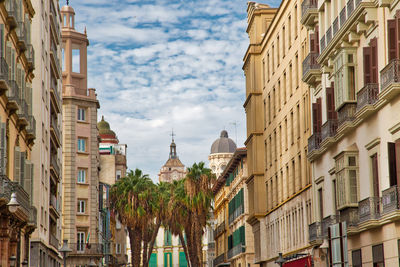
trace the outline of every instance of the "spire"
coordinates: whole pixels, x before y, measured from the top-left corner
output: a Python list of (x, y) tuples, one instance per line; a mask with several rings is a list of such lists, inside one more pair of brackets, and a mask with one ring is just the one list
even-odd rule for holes
[(172, 141), (170, 147), (170, 153), (169, 158), (172, 159), (176, 159), (177, 157), (176, 149), (176, 145), (174, 141), (174, 137), (175, 135), (173, 131), (173, 129), (171, 135), (172, 137)]
[(68, 7), (69, 4), (69, 0), (66, 1)]

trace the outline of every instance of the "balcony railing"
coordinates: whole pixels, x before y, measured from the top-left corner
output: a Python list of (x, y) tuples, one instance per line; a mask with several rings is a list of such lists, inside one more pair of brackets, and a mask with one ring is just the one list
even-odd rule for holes
[(303, 77), (311, 70), (318, 70), (320, 69), (320, 65), (317, 61), (319, 54), (318, 52), (310, 52), (304, 60), (303, 63)]
[(325, 217), (322, 221), (322, 227), (321, 234), (324, 238), (328, 237), (328, 232), (329, 226), (333, 225), (333, 224), (337, 223), (337, 219), (339, 219), (334, 215), (330, 215), (332, 216)]
[(224, 221), (218, 225), (214, 232), (214, 237), (216, 237), (220, 234), (225, 231), (225, 221)]
[(320, 240), (322, 240), (322, 226), (321, 222), (315, 222), (309, 225), (309, 242), (314, 242)]
[(364, 222), (368, 220), (378, 219), (380, 216), (380, 198), (378, 197), (369, 197), (359, 202), (359, 219), (360, 223)]
[(326, 47), (325, 36), (324, 34), (320, 40), (320, 51), (323, 51)]
[(379, 84), (375, 83), (371, 83), (366, 85), (357, 93), (357, 110), (361, 110), (364, 106), (369, 105), (373, 105), (378, 99), (379, 88)]
[(313, 9), (317, 9), (318, 7), (318, 1), (316, 0), (304, 0), (302, 3), (302, 16), (304, 16), (309, 10)]
[(73, 243), (69, 244), (69, 248), (73, 251), (70, 252), (70, 254), (91, 254), (91, 255), (95, 254), (102, 255), (103, 253), (103, 244), (99, 243), (91, 243), (87, 244), (84, 242), (80, 243)]
[(225, 253), (223, 253), (217, 257), (213, 260), (213, 266), (217, 266), (219, 264), (223, 263), (225, 259)]
[(335, 136), (337, 131), (338, 123), (337, 119), (329, 119), (322, 125), (321, 130), (321, 142), (325, 140), (326, 138), (333, 137)]
[(346, 21), (346, 7), (344, 7), (341, 11), (339, 17), (340, 15), (340, 27), (342, 27)]
[(49, 241), (50, 245), (51, 245), (57, 249), (59, 248), (59, 241), (55, 235), (51, 233), (50, 233), (49, 237)]
[(31, 206), (29, 218), (29, 223), (35, 227), (37, 226), (37, 208), (33, 206)]
[(50, 12), (52, 21), (54, 25), (57, 37), (58, 39), (60, 35), (60, 27), (58, 22), (57, 24), (58, 17), (57, 19), (57, 14), (56, 10), (52, 1), (50, 1)]
[(339, 28), (339, 19), (337, 16), (333, 23), (333, 35), (334, 35), (338, 32)]
[(244, 205), (242, 204), (234, 210), (229, 216), (229, 224), (232, 224), (236, 218), (237, 218), (244, 213)]
[(245, 247), (244, 245), (240, 243), (241, 244), (239, 244), (235, 246), (231, 249), (229, 250), (227, 254), (227, 258), (230, 259), (240, 254), (245, 252)]
[(390, 61), (390, 62), (381, 72), (381, 91), (384, 91), (390, 84), (395, 83), (399, 83), (400, 81), (400, 60), (398, 59), (394, 59)]
[(27, 39), (27, 33), (26, 29), (25, 24), (23, 21), (19, 21), (17, 24), (16, 32), (18, 39), (18, 44), (21, 50), (25, 51), (26, 49), (26, 45), (28, 44)]
[(53, 130), (55, 135), (58, 139), (58, 141), (61, 141), (61, 136), (60, 132), (58, 128), (58, 125), (54, 117), (52, 115), (51, 120), (51, 130)]
[(33, 45), (29, 44), (28, 43), (26, 52), (25, 54), (30, 68), (33, 69), (34, 69), (35, 56), (34, 51)]
[(348, 226), (357, 226), (359, 219), (358, 209), (356, 208), (348, 208), (340, 211), (340, 216), (339, 214), (340, 222), (346, 222)]
[(310, 153), (315, 150), (318, 149), (319, 149), (321, 141), (321, 133), (314, 133), (308, 140), (308, 153)]
[(7, 91), (7, 95), (9, 103), (8, 104), (9, 109), (13, 109), (14, 110), (19, 108), (20, 100), (20, 89), (18, 85), (15, 80), (9, 80), (10, 90)]
[(25, 119), (27, 123), (29, 116), (28, 112), (29, 110), (28, 105), (25, 99), (21, 98), (19, 104), (20, 104), (20, 108), (18, 109), (17, 113), (20, 119)]
[(54, 94), (54, 99), (56, 103), (55, 104), (57, 109), (60, 109), (61, 101), (60, 96), (58, 92), (57, 83), (56, 79), (52, 77), (51, 80), (51, 93)]
[(27, 128), (26, 126), (26, 130), (28, 134), (29, 135), (34, 138), (36, 135), (36, 121), (34, 117), (35, 116), (29, 116), (28, 120), (29, 122)]
[(398, 210), (399, 210), (399, 187), (397, 186), (393, 186), (383, 191), (382, 192), (382, 213), (385, 214)]
[(332, 27), (329, 27), (327, 31), (326, 32), (326, 38), (328, 45), (332, 39)]
[(346, 122), (350, 121), (350, 122), (354, 120), (356, 111), (357, 104), (355, 103), (347, 103), (339, 109), (338, 114), (338, 124), (339, 126)]
[(58, 177), (60, 174), (60, 167), (57, 161), (57, 157), (54, 155), (52, 155), (51, 158), (51, 167), (53, 168), (57, 175)]
[(351, 15), (354, 10), (354, 2), (353, 0), (349, 0), (347, 3), (347, 14), (348, 14), (347, 18)]
[(11, 28), (12, 29), (14, 29), (17, 25), (17, 21), (19, 20), (18, 15), (18, 10), (19, 8), (16, 0), (8, 0), (7, 2), (6, 0), (6, 5), (7, 15), (8, 13), (7, 21)]

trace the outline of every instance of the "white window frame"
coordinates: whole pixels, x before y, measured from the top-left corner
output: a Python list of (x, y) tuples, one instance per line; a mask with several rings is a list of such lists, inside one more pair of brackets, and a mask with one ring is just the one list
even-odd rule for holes
[(86, 109), (84, 108), (78, 108), (78, 111), (77, 120), (81, 122), (85, 122), (86, 120)]
[(118, 180), (122, 178), (122, 171), (120, 170), (116, 170), (116, 180)]
[(80, 199), (78, 201), (78, 208), (77, 213), (80, 214), (85, 214), (86, 210), (86, 200)]
[(86, 183), (86, 169), (78, 169), (77, 182), (80, 183)]
[[(82, 138), (78, 138), (78, 152), (86, 152), (86, 139)], [(83, 147), (83, 151), (82, 149)]]
[[(77, 234), (77, 251), (79, 252), (83, 252), (85, 248), (85, 243), (86, 241), (85, 236), (86, 238), (86, 233), (81, 231), (78, 231)], [(83, 236), (83, 240), (82, 238)]]
[[(359, 173), (358, 156), (358, 152), (346, 152), (341, 153), (335, 157), (336, 191), (337, 197), (336, 195), (337, 207), (340, 210), (349, 207), (358, 207), (359, 195)], [(349, 160), (350, 156), (355, 158), (355, 165), (350, 165)], [(350, 173), (354, 173), (356, 177), (351, 177)]]

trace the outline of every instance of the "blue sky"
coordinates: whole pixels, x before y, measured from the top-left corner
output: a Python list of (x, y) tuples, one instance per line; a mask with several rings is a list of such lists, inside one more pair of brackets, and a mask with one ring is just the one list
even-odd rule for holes
[[(247, 2), (242, 0), (94, 0), (76, 1), (72, 0), (70, 4), (76, 11), (75, 23), (77, 30), (82, 31), (86, 26), (90, 44), (88, 52), (88, 67), (89, 73), (88, 86), (96, 88), (101, 107), (99, 111), (99, 118), (103, 115), (117, 134), (121, 143), (128, 144), (128, 165), (129, 169), (140, 168), (156, 181), (159, 169), (168, 158), (172, 127), (176, 135), (177, 152), (182, 162), (187, 166), (199, 161), (208, 162), (208, 156), (212, 142), (216, 139), (224, 128), (229, 132), (231, 138), (238, 141), (238, 147), (242, 146), (245, 139), (245, 114), (243, 106), (245, 98), (245, 83), (242, 68), (242, 60), (248, 44), (246, 14)], [(272, 6), (277, 6), (280, 1), (263, 1)], [(235, 133), (235, 121), (237, 126), (237, 137)]]

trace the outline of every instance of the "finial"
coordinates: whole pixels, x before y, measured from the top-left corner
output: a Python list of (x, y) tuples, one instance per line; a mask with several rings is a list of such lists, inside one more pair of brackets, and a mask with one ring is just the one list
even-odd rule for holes
[(104, 115), (102, 115), (102, 121), (104, 121)]
[(172, 128), (172, 133), (171, 134), (172, 138), (172, 142), (174, 142), (174, 136), (176, 136), (174, 133), (173, 129)]
[(87, 35), (86, 25), (84, 29), (84, 34)]
[(69, 0), (66, 1), (68, 7), (69, 4)]

